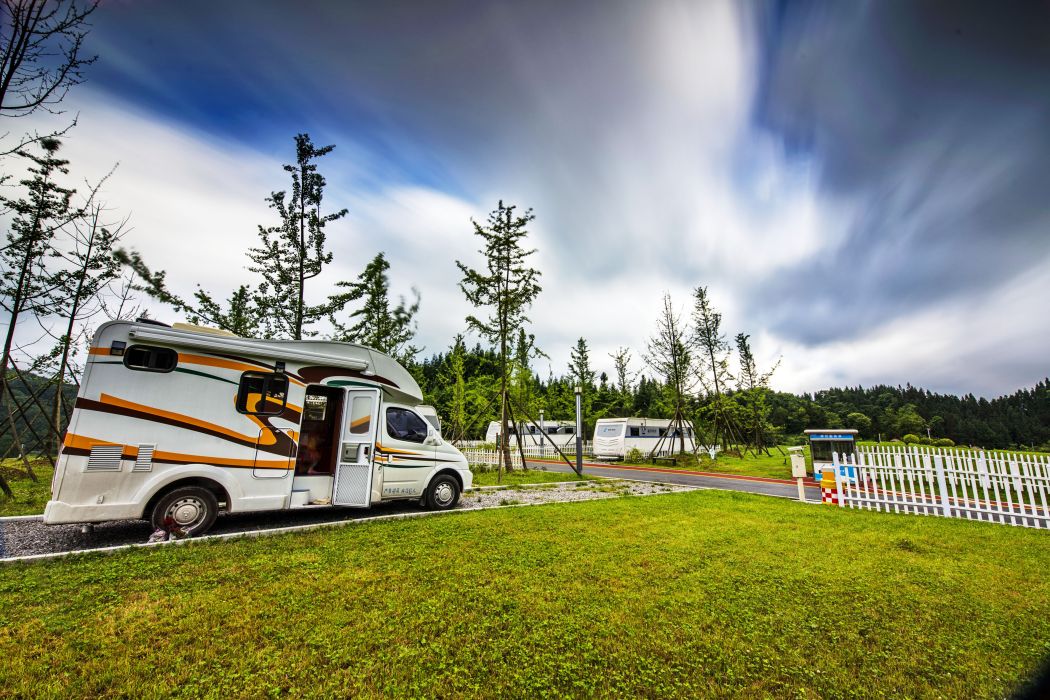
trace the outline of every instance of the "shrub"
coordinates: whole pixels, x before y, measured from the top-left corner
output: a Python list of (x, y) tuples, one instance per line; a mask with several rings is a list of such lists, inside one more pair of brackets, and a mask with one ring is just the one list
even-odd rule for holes
[(919, 444), (926, 445), (933, 445), (934, 441), (930, 438), (926, 437), (920, 437), (919, 440)]
[(697, 467), (699, 463), (697, 456), (692, 453), (684, 452), (676, 455), (676, 466), (693, 467)]
[(635, 447), (627, 451), (624, 458), (624, 462), (633, 462), (635, 463), (640, 462), (644, 459), (644, 455), (639, 449)]
[(955, 446), (954, 441), (948, 438), (940, 438), (933, 441), (933, 445), (940, 447), (951, 447)]
[(919, 436), (910, 433), (906, 434), (902, 437), (902, 441), (906, 444), (916, 444), (920, 442)]

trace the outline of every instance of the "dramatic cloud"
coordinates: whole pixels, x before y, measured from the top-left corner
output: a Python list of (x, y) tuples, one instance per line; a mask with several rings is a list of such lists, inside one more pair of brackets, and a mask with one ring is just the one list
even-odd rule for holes
[(178, 288), (229, 289), (248, 279), (243, 253), (268, 215), (262, 197), (286, 184), (279, 165), (291, 156), (291, 137), (300, 130), (339, 147), (324, 163), (331, 203), (351, 209), (330, 235), (337, 264), (326, 284), (355, 276), (376, 251), (387, 251), (396, 294), (423, 293), (420, 339), (430, 353), (446, 348), (468, 310), (459, 291), (455, 259), (480, 265), (469, 218), (483, 219), (499, 198), (536, 210), (533, 238), (544, 289), (532, 313), (534, 329), (556, 375), (564, 372), (569, 348), (581, 334), (591, 342), (599, 369), (612, 370), (606, 354), (622, 344), (641, 356), (664, 290), (686, 311), (693, 286), (708, 285), (730, 332), (749, 332), (763, 364), (785, 357), (776, 386), (805, 391), (842, 383), (909, 382), (944, 391), (1002, 394), (1045, 377), (1050, 318), (1038, 306), (1050, 293), (1050, 222), (1044, 202), (1050, 150), (1049, 38), (1044, 8), (1012, 12), (979, 4), (769, 5), (672, 1), (394, 4), (142, 2), (104, 5), (91, 38), (101, 60), (75, 97), (83, 111), (70, 151), (96, 171), (122, 161), (109, 187), (111, 203), (134, 212), (134, 245), (164, 265)]

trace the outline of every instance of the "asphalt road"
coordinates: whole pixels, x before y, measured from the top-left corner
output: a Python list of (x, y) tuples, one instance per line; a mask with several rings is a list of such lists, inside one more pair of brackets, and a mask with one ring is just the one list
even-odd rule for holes
[[(676, 469), (666, 469), (642, 467), (621, 467), (585, 462), (584, 473), (594, 476), (652, 481), (726, 490), (730, 490), (798, 499), (797, 484), (789, 481), (725, 475), (716, 475), (708, 473), (692, 473)], [(573, 472), (564, 462), (529, 462), (530, 467), (566, 473)], [(815, 486), (806, 486), (805, 491), (807, 501), (819, 502), (821, 497), (820, 490)]]

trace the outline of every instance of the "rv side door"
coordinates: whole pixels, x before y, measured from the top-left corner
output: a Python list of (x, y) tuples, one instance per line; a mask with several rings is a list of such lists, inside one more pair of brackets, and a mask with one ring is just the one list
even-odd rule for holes
[(354, 389), (346, 390), (344, 418), (333, 490), (332, 504), (343, 506), (367, 507), (371, 501), (374, 453), (380, 406), (380, 389)]

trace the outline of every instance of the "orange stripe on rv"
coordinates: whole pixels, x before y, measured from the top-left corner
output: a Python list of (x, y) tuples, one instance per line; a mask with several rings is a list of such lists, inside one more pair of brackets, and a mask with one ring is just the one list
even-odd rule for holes
[[(263, 372), (265, 368), (222, 358), (179, 352), (179, 362), (182, 363), (216, 367), (244, 372), (246, 371)], [(304, 384), (294, 378), (289, 376), (289, 381), (300, 386), (304, 386)]]
[(381, 444), (377, 442), (376, 447), (377, 450), (382, 450), (389, 453), (400, 454), (414, 456), (423, 456), (423, 453), (416, 452), (412, 451), (402, 450), (394, 448), (385, 447)]
[[(170, 461), (209, 464), (223, 466), (248, 467), (275, 469), (292, 469), (292, 463), (291, 458), (272, 460), (249, 460), (228, 458), (163, 451), (154, 451), (153, 456), (154, 461)], [(115, 445), (119, 443), (67, 433), (65, 446), (89, 451), (94, 445)], [(126, 459), (132, 459), (137, 457), (137, 448), (130, 446), (125, 446), (122, 457)]]
[[(230, 437), (248, 441), (256, 441), (259, 436), (240, 433), (220, 425), (195, 418), (187, 415), (155, 408), (145, 405), (136, 403), (103, 393), (100, 397), (100, 403), (136, 410), (147, 414), (179, 421), (187, 424), (221, 433)], [(262, 444), (272, 444), (273, 440), (268, 443)]]

